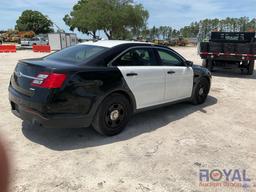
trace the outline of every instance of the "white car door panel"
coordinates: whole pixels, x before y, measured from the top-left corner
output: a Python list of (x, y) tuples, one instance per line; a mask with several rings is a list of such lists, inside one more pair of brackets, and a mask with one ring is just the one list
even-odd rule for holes
[(191, 67), (179, 66), (165, 66), (166, 85), (165, 92), (165, 100), (169, 102), (175, 101), (191, 97), (193, 86), (193, 77), (194, 75), (193, 70)]
[(191, 97), (193, 86), (193, 77), (194, 75), (192, 67), (187, 67), (185, 63), (184, 59), (180, 58), (177, 54), (170, 50), (160, 48), (159, 50), (158, 48), (158, 54), (162, 64), (165, 71), (165, 75), (166, 79), (165, 84), (166, 84), (165, 89), (165, 102), (170, 102), (179, 100)]
[(127, 84), (134, 95), (136, 101), (137, 109), (139, 109), (152, 106), (163, 103), (165, 97), (164, 93), (165, 87), (165, 70), (160, 66), (131, 66), (125, 67), (127, 66), (120, 66), (118, 67), (122, 74)]

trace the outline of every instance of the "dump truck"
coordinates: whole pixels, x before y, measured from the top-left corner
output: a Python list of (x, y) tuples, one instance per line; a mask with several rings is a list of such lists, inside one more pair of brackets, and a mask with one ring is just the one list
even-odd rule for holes
[(246, 71), (248, 75), (252, 75), (254, 71), (254, 64), (256, 57), (256, 51), (255, 32), (212, 32), (210, 36), (209, 42), (200, 42), (200, 56), (203, 60), (203, 66), (207, 68), (212, 71), (214, 67), (235, 68), (240, 68), (241, 72)]

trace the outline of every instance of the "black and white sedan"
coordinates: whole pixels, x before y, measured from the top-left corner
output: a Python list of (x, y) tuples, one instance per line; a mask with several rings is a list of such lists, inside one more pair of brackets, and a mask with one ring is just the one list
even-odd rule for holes
[(56, 128), (89, 127), (91, 124), (99, 133), (110, 136), (120, 133), (124, 128), (133, 114), (151, 108), (184, 101), (190, 101), (195, 104), (200, 104), (204, 103), (209, 93), (211, 82), (211, 73), (206, 69), (195, 65), (170, 48), (142, 42), (118, 41), (99, 41), (97, 42), (86, 42), (54, 53), (43, 58), (35, 59), (27, 59), (19, 61), (11, 78), (9, 89), (9, 98), (13, 113), (20, 118), (31, 123), (45, 127)]

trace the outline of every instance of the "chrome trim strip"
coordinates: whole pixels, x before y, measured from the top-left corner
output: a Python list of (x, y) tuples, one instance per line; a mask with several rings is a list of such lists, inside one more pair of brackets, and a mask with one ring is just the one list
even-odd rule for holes
[(21, 72), (16, 72), (15, 70), (15, 73), (18, 77), (22, 77), (34, 80), (41, 80), (39, 81), (43, 80), (44, 80), (44, 79), (36, 77), (34, 77), (26, 75)]

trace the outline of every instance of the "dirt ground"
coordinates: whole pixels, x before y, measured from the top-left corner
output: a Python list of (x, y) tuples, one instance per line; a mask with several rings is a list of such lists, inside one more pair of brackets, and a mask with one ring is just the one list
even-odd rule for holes
[[(194, 106), (188, 103), (179, 104), (138, 114), (133, 118), (124, 132), (117, 136), (108, 138), (98, 135), (92, 128), (78, 129), (47, 129), (29, 126), (11, 114), (8, 99), (8, 85), (10, 76), (18, 60), (23, 58), (40, 57), (46, 54), (20, 51), (16, 53), (0, 53), (0, 133), (5, 142), (8, 149), (12, 164), (11, 191), (16, 192), (35, 192), (39, 191), (52, 192), (71, 192), (76, 191), (87, 192), (135, 192), (162, 192), (169, 191), (174, 192), (235, 191), (256, 191), (256, 104), (256, 71), (254, 76), (241, 75), (239, 71), (219, 70), (213, 73), (213, 83), (209, 98), (206, 103), (200, 106)], [(233, 169), (246, 170), (247, 177), (251, 178), (250, 187), (246, 188), (232, 187), (205, 187), (199, 186), (199, 169)], [(174, 48), (188, 59), (200, 64), (201, 60), (193, 46), (185, 48)]]

